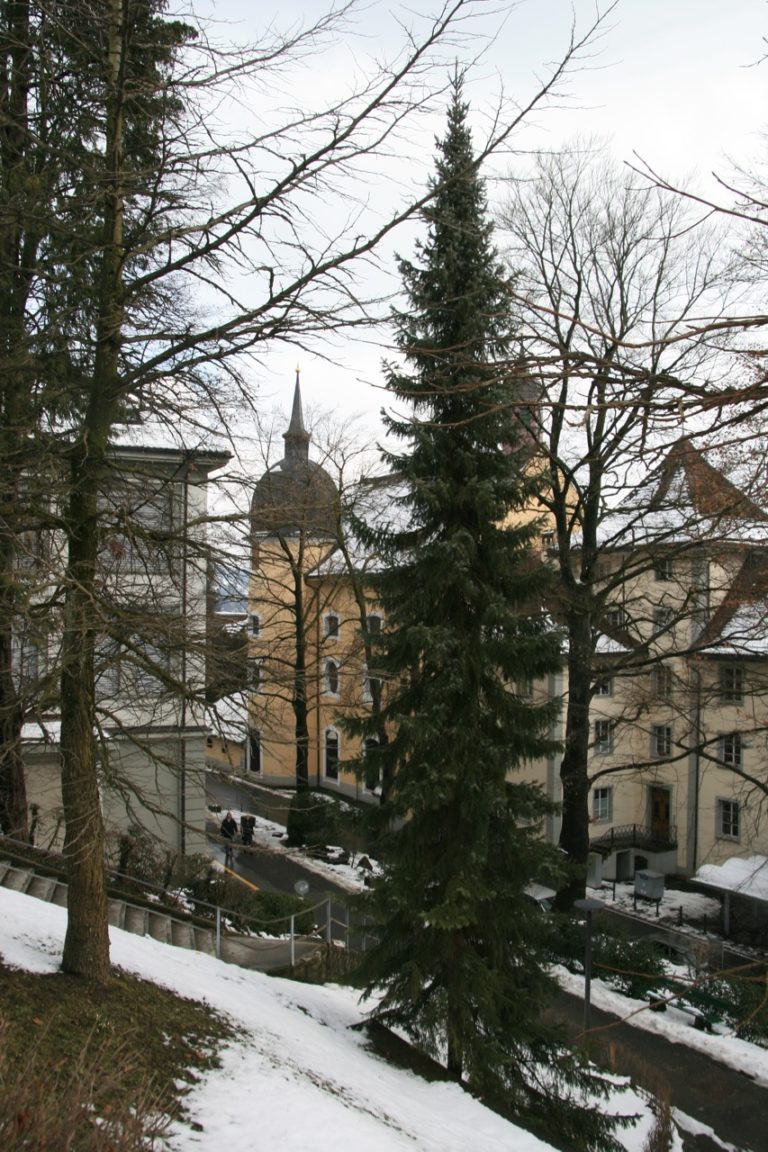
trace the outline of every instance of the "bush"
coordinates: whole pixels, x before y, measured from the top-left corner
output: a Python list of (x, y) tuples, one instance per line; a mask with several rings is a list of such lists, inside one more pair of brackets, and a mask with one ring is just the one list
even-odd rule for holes
[(239, 931), (265, 932), (274, 936), (289, 932), (291, 914), (296, 914), (295, 929), (305, 934), (312, 930), (313, 916), (303, 900), (293, 894), (255, 891), (215, 868), (207, 857), (199, 856), (179, 859), (172, 881), (197, 916), (207, 919), (214, 918), (216, 906), (224, 909), (232, 925)]
[[(636, 999), (643, 999), (651, 992), (664, 992), (670, 985), (663, 960), (655, 953), (651, 944), (642, 938), (630, 938), (618, 927), (604, 922), (593, 934), (592, 949), (593, 975), (623, 994)], [(552, 960), (563, 964), (572, 971), (582, 972), (585, 950), (585, 925), (569, 917), (558, 918), (557, 931), (552, 934), (550, 954)]]
[(108, 864), (123, 877), (128, 877), (163, 889), (169, 883), (176, 860), (175, 855), (163, 848), (155, 837), (139, 826), (134, 825), (114, 838), (108, 854)]

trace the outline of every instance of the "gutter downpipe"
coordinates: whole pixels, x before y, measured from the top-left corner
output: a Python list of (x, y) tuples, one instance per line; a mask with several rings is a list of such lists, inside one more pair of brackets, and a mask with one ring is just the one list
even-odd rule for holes
[(695, 874), (698, 864), (699, 820), (699, 801), (701, 754), (701, 674), (697, 666), (692, 666), (693, 710), (694, 747), (693, 756), (693, 791), (692, 830), (690, 859), (691, 873)]

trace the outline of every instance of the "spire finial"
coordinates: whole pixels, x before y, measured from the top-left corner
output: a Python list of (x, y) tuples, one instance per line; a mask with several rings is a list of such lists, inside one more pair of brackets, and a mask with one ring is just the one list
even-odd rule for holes
[(308, 459), (308, 449), (310, 437), (304, 426), (300, 385), (300, 370), (297, 365), (292, 411), (289, 426), (284, 435), (286, 450), (286, 457)]

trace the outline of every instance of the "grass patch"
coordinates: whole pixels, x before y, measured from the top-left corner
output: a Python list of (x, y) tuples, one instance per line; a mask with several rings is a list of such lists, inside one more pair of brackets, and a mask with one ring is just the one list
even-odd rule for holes
[[(232, 1025), (206, 1005), (182, 998), (154, 984), (117, 970), (108, 988), (95, 987), (82, 980), (59, 973), (37, 974), (10, 969), (0, 963), (0, 1146), (5, 1149), (70, 1147), (74, 1149), (113, 1148), (118, 1152), (152, 1148), (169, 1118), (183, 1118), (184, 1085), (192, 1085), (203, 1072), (217, 1065), (217, 1047), (235, 1033)], [(78, 1128), (72, 1143), (63, 1143), (67, 1123)], [(112, 1126), (106, 1141), (105, 1125)]]

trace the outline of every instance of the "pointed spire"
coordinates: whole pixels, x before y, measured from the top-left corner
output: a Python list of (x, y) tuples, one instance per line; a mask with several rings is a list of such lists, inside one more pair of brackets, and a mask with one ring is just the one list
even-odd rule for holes
[(291, 417), (288, 429), (284, 434), (286, 459), (308, 459), (308, 446), (311, 438), (304, 426), (300, 386), (300, 371), (297, 365), (295, 387)]

